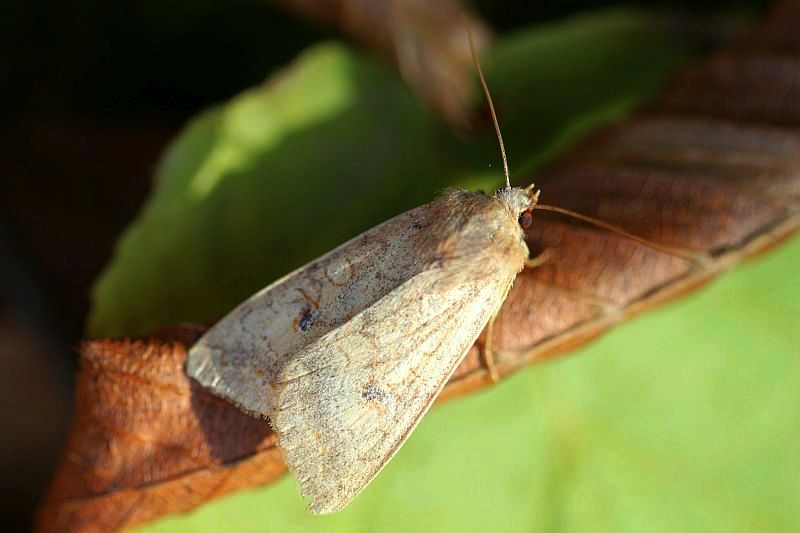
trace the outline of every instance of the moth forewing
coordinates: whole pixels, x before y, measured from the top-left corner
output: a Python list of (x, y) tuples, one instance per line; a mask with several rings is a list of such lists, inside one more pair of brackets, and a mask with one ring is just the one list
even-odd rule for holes
[(288, 464), (297, 477), (303, 494), (310, 500), (310, 511), (317, 513), (334, 512), (343, 507), (379, 472), (409, 435), (483, 328), (512, 277), (501, 272), (489, 280), (471, 280), (449, 285), (443, 293), (441, 283), (447, 275), (438, 269), (419, 274), (376, 304), (298, 355), (289, 367), (293, 374), (282, 383), (279, 406), (273, 421)]
[(290, 470), (295, 474), (313, 513), (327, 513), (343, 508), (380, 471), (409, 435), (505, 297), (517, 273), (523, 268), (528, 252), (516, 217), (533, 202), (526, 190), (505, 189), (492, 197), (464, 191), (448, 191), (435, 201), (397, 217), (365, 233), (255, 295), (213, 327), (189, 353), (188, 372), (218, 394), (250, 411), (269, 416)]
[(188, 353), (187, 373), (218, 396), (228, 399), (246, 411), (265, 417), (269, 416), (276, 397), (277, 375), (294, 353), (344, 322), (414, 274), (414, 266), (402, 252), (405, 243), (413, 242), (423, 227), (432, 222), (426, 218), (426, 205), (397, 216), (352, 239), (317, 259), (301, 267), (250, 297), (208, 330)]

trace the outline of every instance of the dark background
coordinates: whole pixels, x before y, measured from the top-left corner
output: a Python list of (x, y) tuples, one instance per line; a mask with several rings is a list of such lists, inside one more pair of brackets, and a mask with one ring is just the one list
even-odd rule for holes
[[(70, 423), (73, 373), (92, 283), (112, 253), (115, 239), (139, 208), (150, 188), (150, 174), (163, 147), (194, 113), (262, 81), (274, 68), (285, 63), (308, 44), (321, 39), (339, 37), (335, 31), (299, 21), (265, 1), (233, 0), (226, 2), (199, 0), (104, 2), (29, 2), (3, 0), (0, 6), (0, 252), (0, 385), (3, 389), (0, 417), (4, 436), (0, 441), (0, 490), (8, 529), (24, 529), (50, 476)], [(474, 5), (498, 33), (590, 8), (619, 4), (600, 0), (542, 1), (481, 1)], [(642, 6), (684, 13), (690, 21), (722, 6), (761, 9), (761, 2), (640, 2)]]

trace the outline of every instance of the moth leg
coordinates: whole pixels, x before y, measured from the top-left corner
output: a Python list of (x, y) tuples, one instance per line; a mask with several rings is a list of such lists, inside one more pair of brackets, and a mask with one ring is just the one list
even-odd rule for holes
[(525, 264), (525, 268), (535, 268), (540, 266), (546, 263), (554, 257), (553, 252), (551, 248), (547, 248), (535, 257), (530, 258), (526, 259)]
[(496, 313), (492, 315), (492, 316), (487, 325), (486, 331), (486, 335), (482, 352), (484, 362), (490, 378), (493, 383), (497, 383), (500, 381), (500, 377), (496, 367), (492, 345), (494, 324), (498, 314)]
[[(498, 313), (493, 314), (486, 327), (486, 334), (482, 354), (485, 366), (490, 378), (493, 383), (498, 383), (500, 379), (496, 364), (492, 345), (493, 339), (493, 334), (494, 326)], [(525, 268), (535, 268), (544, 264), (553, 257), (552, 249), (548, 248), (534, 258), (528, 258), (525, 263)]]

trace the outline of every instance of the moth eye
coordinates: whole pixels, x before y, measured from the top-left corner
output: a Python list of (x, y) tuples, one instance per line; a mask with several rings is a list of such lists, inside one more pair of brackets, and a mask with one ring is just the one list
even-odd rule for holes
[(531, 225), (533, 217), (530, 211), (526, 210), (521, 213), (518, 218), (518, 223), (522, 229), (527, 229)]

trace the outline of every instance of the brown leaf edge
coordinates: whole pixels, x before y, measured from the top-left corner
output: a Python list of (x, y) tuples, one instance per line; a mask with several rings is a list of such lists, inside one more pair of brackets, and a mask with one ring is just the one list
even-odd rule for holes
[(480, 52), (489, 45), (491, 31), (483, 20), (472, 12), (461, 0), (438, 0), (434, 2), (419, 0), (329, 0), (322, 2), (315, 0), (270, 0), (276, 5), (290, 12), (339, 29), (356, 41), (395, 62), (408, 86), (415, 92), (420, 100), (431, 107), (453, 126), (460, 129), (469, 128), (473, 121), (472, 110), (474, 85), (472, 60), (464, 32), (465, 18), (473, 34), (476, 48)]
[[(800, 228), (800, 50), (800, 1), (783, 2), (744, 40), (680, 74), (661, 100), (633, 118), (591, 136), (538, 181), (548, 202), (602, 218), (654, 241), (692, 251), (702, 266), (637, 245), (620, 237), (568, 220), (539, 214), (528, 238), (532, 250), (553, 249), (554, 257), (542, 267), (521, 273), (497, 321), (494, 344), (502, 376), (534, 362), (569, 351), (631, 316), (694, 289), (741, 260), (769, 249)], [(238, 490), (272, 482), (286, 471), (268, 424), (248, 416), (204, 391), (184, 374), (185, 351), (205, 329), (198, 325), (171, 327), (142, 340), (87, 340), (82, 346), (76, 398), (76, 419), (58, 470), (38, 516), (36, 531), (114, 531), (171, 513), (187, 511), (207, 501)], [(481, 364), (479, 340), (451, 380), (440, 399), (461, 395), (488, 384), (486, 371)]]

